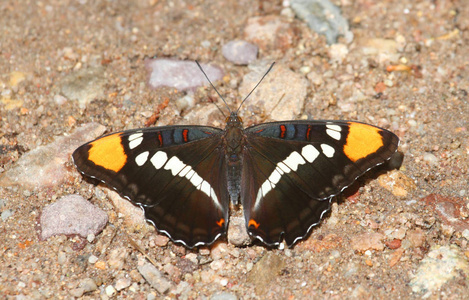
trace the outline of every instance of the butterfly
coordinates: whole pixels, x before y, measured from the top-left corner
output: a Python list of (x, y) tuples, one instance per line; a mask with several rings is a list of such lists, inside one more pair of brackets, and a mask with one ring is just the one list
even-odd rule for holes
[[(268, 246), (277, 246), (284, 240), (289, 247), (307, 235), (313, 226), (317, 225), (330, 207), (331, 199), (340, 193), (368, 170), (385, 162), (397, 151), (399, 140), (395, 134), (385, 129), (356, 121), (312, 120), (270, 122), (244, 128), (242, 120), (237, 113), (251, 91), (235, 112), (231, 110), (224, 129), (209, 126), (181, 125), (135, 129), (108, 134), (85, 144), (76, 149), (72, 156), (77, 169), (84, 175), (100, 180), (143, 209), (146, 219), (175, 242), (179, 242), (190, 248), (210, 244), (226, 234), (228, 226), (230, 202), (234, 205), (242, 205), (247, 233)], [(260, 83), (272, 68), (273, 63), (256, 86)]]

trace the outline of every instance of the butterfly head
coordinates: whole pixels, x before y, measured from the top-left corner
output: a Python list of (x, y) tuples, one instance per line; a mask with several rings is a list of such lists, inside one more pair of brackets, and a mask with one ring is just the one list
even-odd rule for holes
[(229, 116), (226, 119), (227, 128), (228, 127), (243, 127), (243, 123), (242, 118), (238, 116), (237, 112), (231, 112)]

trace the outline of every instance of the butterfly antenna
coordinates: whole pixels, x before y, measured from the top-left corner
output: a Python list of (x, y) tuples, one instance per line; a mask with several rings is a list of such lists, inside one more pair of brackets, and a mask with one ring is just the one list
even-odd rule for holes
[(225, 100), (212, 83), (203, 69), (197, 60), (195, 60), (196, 63), (199, 68), (205, 77), (212, 87), (223, 101), (228, 109), (231, 114), (231, 110), (230, 108)]
[(275, 63), (274, 61), (270, 66), (269, 68), (259, 81), (251, 91), (244, 99), (241, 103), (236, 111), (236, 113), (238, 113), (240, 109), (243, 104), (254, 91), (260, 84), (266, 76), (272, 69)]

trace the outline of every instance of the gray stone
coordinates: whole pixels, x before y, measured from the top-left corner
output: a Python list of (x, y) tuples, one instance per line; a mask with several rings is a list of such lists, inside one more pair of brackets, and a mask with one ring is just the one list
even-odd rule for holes
[(306, 22), (310, 28), (316, 32), (325, 36), (328, 44), (332, 44), (336, 43), (339, 36), (344, 36), (347, 42), (351, 42), (353, 39), (353, 34), (349, 29), (349, 25), (346, 19), (341, 14), (340, 9), (328, 0), (291, 0), (291, 7), (298, 17)]
[(228, 241), (229, 243), (239, 247), (248, 245), (252, 243), (251, 239), (247, 232), (246, 226), (246, 222), (244, 217), (232, 216), (230, 216), (230, 220), (228, 230)]
[(0, 175), (0, 186), (20, 185), (25, 188), (50, 187), (59, 185), (69, 176), (69, 171), (65, 165), (70, 159), (71, 153), (78, 147), (84, 143), (95, 138), (104, 132), (105, 127), (96, 123), (89, 123), (78, 128), (71, 134), (58, 137), (50, 144), (36, 148), (23, 155), (10, 170)]
[[(176, 88), (181, 91), (192, 90), (200, 86), (207, 85), (209, 84), (207, 80), (194, 61), (186, 61), (162, 58), (163, 59), (150, 59), (145, 61), (146, 66), (150, 73), (149, 84), (151, 87), (156, 88), (164, 86)], [(201, 64), (201, 66), (209, 78), (213, 82), (222, 79), (223, 75), (223, 71), (220, 67), (209, 64)]]
[[(308, 81), (303, 75), (295, 73), (285, 66), (281, 64), (276, 64), (271, 71), (251, 95), (244, 105), (244, 110), (252, 110), (259, 114), (265, 114), (274, 120), (288, 120), (295, 119), (301, 113), (307, 94)], [(239, 89), (239, 94), (245, 96), (250, 92), (259, 81), (268, 69), (269, 64), (263, 63), (250, 66), (252, 71), (244, 76), (243, 81)], [(255, 111), (262, 107), (262, 112)]]
[(93, 100), (100, 97), (104, 97), (104, 89), (106, 82), (104, 71), (104, 68), (100, 67), (93, 67), (95, 68), (82, 69), (71, 73), (62, 79), (59, 84), (61, 92), (64, 96), (71, 100), (78, 100), (80, 107), (84, 107)]
[(7, 219), (13, 215), (14, 211), (11, 209), (7, 209), (5, 210), (1, 213), (1, 217), (2, 221), (6, 221)]
[(44, 208), (40, 218), (41, 234), (41, 239), (45, 240), (54, 235), (58, 235), (62, 234), (69, 235), (79, 235), (86, 238), (87, 235), (91, 233), (95, 234), (95, 235), (102, 231), (108, 220), (107, 214), (102, 210), (92, 204), (79, 195), (69, 195), (61, 198), (54, 203), (49, 205)]
[(149, 263), (145, 263), (141, 266), (137, 266), (139, 267), (137, 268), (140, 273), (150, 285), (154, 288), (161, 294), (163, 294), (168, 291), (171, 287), (171, 282), (166, 279), (163, 275), (156, 267)]
[(222, 47), (222, 53), (225, 58), (231, 62), (238, 65), (246, 65), (256, 60), (258, 52), (258, 47), (255, 45), (243, 40), (235, 40), (229, 42)]
[(257, 262), (249, 273), (248, 272), (247, 280), (255, 285), (256, 291), (259, 293), (263, 293), (267, 291), (271, 286), (272, 282), (278, 277), (281, 271), (285, 268), (286, 264), (282, 257), (270, 251)]
[(97, 286), (95, 282), (92, 278), (85, 278), (80, 282), (79, 287), (80, 289), (81, 287), (84, 291), (85, 292), (91, 292), (97, 290)]
[(454, 245), (446, 246), (442, 246), (436, 245), (431, 248), (431, 250), (421, 262), (410, 283), (413, 292), (417, 292), (430, 293), (438, 290), (447, 282), (455, 278), (459, 277), (465, 280), (469, 277), (469, 262), (459, 247)]

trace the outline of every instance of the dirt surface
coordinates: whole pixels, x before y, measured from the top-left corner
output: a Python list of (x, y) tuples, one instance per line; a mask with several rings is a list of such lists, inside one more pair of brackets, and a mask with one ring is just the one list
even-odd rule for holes
[[(60, 163), (63, 173), (29, 175), (20, 171), (16, 182), (3, 181), (0, 191), (0, 297), (15, 299), (72, 298), (216, 298), (220, 299), (385, 298), (408, 298), (461, 299), (469, 294), (469, 197), (469, 106), (468, 102), (469, 80), (469, 1), (335, 1), (348, 21), (354, 37), (350, 44), (340, 37), (338, 44), (328, 45), (324, 37), (315, 33), (281, 1), (48, 1), (0, 1), (0, 177), (10, 172), (26, 154), (76, 130), (82, 124), (93, 122), (106, 126), (107, 132), (144, 126), (158, 109), (158, 125), (190, 123), (223, 126), (224, 118), (213, 103), (218, 101), (215, 91), (207, 87), (198, 88), (192, 96), (196, 104), (182, 109), (175, 104), (187, 94), (172, 88), (150, 89), (146, 58), (163, 57), (214, 63), (225, 71), (224, 79), (214, 83), (230, 105), (235, 108), (240, 102), (239, 86), (252, 67), (234, 65), (223, 57), (221, 47), (232, 40), (245, 39), (260, 47), (257, 64), (274, 62), (309, 80), (303, 110), (295, 118), (359, 120), (386, 128), (396, 133), (401, 140), (399, 151), (404, 155), (403, 165), (396, 171), (367, 174), (352, 191), (334, 202), (331, 212), (307, 239), (288, 249), (268, 249), (257, 243), (244, 247), (236, 247), (224, 241), (211, 246), (191, 250), (171, 242), (156, 233), (150, 225), (137, 225), (110, 203), (106, 187), (82, 178), (71, 162), (72, 149), (60, 144), (61, 153), (52, 154), (67, 158)], [(108, 213), (110, 222), (97, 237), (55, 236), (43, 241), (39, 238), (38, 219), (44, 207), (69, 194), (79, 194)], [(240, 110), (246, 126), (271, 119), (269, 110), (250, 104)], [(153, 282), (143, 275), (143, 265), (149, 264), (142, 252), (152, 258), (162, 278)], [(80, 102), (71, 96), (66, 87), (90, 77), (92, 85), (84, 87)], [(263, 29), (255, 32), (248, 24), (264, 24), (273, 19), (283, 24), (280, 30)], [(45, 168), (54, 162), (38, 159), (26, 167)], [(423, 274), (429, 275), (428, 286), (418, 283)], [(38, 179), (25, 177), (43, 177), (35, 186), (25, 182)], [(443, 274), (451, 275), (436, 283), (431, 281)], [(281, 89), (275, 97), (283, 97)]]

